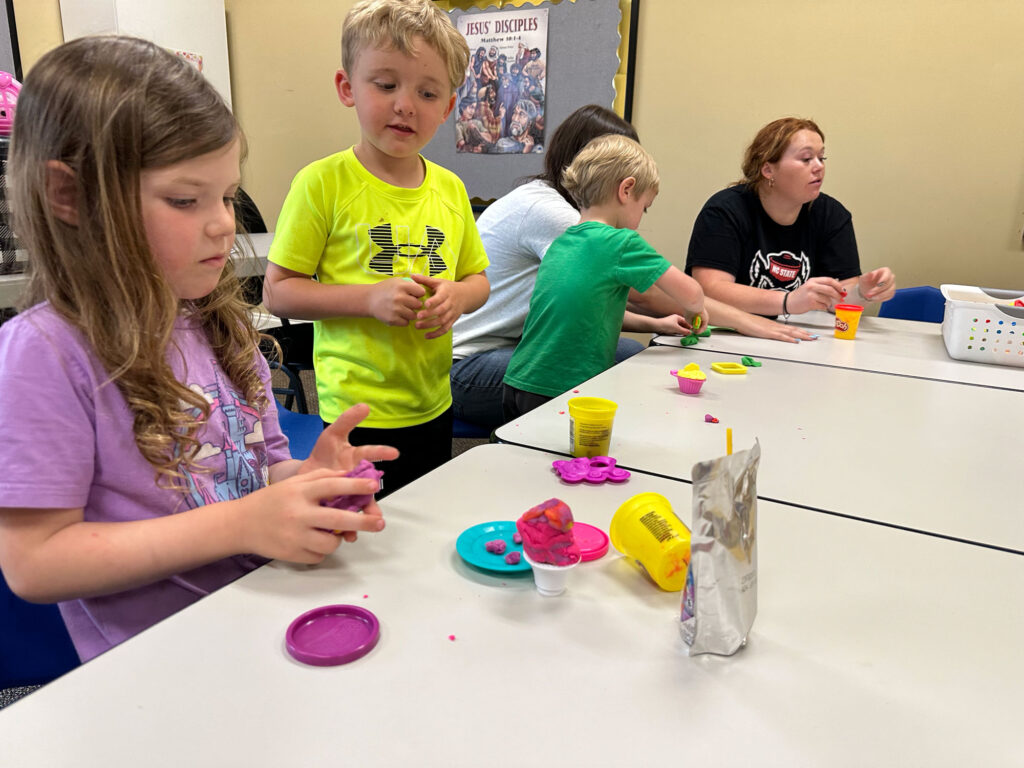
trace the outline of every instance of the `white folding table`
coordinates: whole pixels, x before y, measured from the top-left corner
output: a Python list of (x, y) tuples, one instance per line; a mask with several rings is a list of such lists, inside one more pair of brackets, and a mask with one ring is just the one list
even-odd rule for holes
[[(757, 359), (784, 360), (818, 365), (1024, 391), (1024, 368), (955, 360), (949, 356), (943, 341), (940, 324), (868, 316), (862, 317), (855, 340), (836, 339), (833, 335), (835, 317), (829, 313), (816, 311), (792, 317), (789, 322), (819, 335), (818, 340), (793, 343), (747, 337), (731, 331), (716, 330), (708, 337), (699, 340), (696, 348), (725, 354), (727, 360), (739, 356), (751, 356)], [(674, 347), (681, 347), (681, 336), (655, 336), (653, 344)]]
[[(1024, 474), (1021, 470), (1021, 441), (1024, 434), (1024, 398), (1015, 390), (980, 387), (763, 358), (761, 366), (739, 376), (713, 373), (712, 362), (737, 359), (696, 347), (652, 347), (496, 430), (498, 441), (549, 451), (569, 453), (568, 399), (578, 395), (598, 396), (618, 402), (609, 453), (623, 466), (689, 482), (693, 464), (725, 453), (725, 428), (732, 428), (736, 449), (761, 441), (763, 458), (759, 494), (768, 499), (1024, 553)], [(670, 370), (683, 368), (689, 362), (697, 362), (708, 377), (700, 395), (681, 394)], [(718, 425), (704, 422), (707, 414), (719, 419)]]
[[(638, 474), (621, 486), (565, 486), (550, 471), (552, 456), (506, 445), (475, 448), (383, 501), (389, 528), (343, 547), (318, 568), (271, 563), (0, 712), (0, 763), (25, 768), (36, 766), (197, 765), (521, 766), (539, 762), (586, 766), (695, 765), (877, 766), (1020, 765), (1019, 696), (1024, 664), (1018, 641), (1024, 629), (1024, 557), (766, 502), (758, 505), (759, 609), (747, 647), (732, 657), (688, 657), (676, 628), (680, 594), (663, 592), (616, 551), (574, 570), (564, 595), (548, 599), (536, 593), (530, 576), (493, 575), (465, 565), (453, 548), (460, 531), (479, 522), (511, 519), (550, 495), (566, 499), (579, 519), (605, 528), (620, 503), (637, 492), (660, 491), (689, 522), (690, 485)], [(344, 667), (310, 667), (292, 660), (283, 647), (287, 623), (311, 607), (350, 602), (373, 610), (382, 624), (380, 644), (366, 656)]]

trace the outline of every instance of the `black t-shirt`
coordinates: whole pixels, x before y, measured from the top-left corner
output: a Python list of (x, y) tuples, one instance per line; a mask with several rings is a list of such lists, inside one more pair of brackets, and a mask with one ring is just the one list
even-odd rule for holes
[(745, 186), (734, 186), (718, 192), (707, 201), (696, 219), (689, 245), (685, 272), (692, 274), (693, 267), (709, 267), (733, 274), (737, 282), (758, 288), (792, 291), (812, 277), (824, 276), (844, 280), (861, 274), (858, 252), (850, 213), (840, 202), (822, 193), (816, 200), (803, 206), (794, 224), (787, 226), (780, 225), (770, 218), (764, 210), (756, 192)]

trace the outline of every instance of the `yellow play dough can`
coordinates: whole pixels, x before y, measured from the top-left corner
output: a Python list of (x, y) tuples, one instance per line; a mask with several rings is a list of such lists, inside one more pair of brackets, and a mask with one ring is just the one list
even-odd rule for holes
[(574, 457), (608, 456), (612, 429), (617, 403), (608, 399), (593, 397), (575, 397), (568, 400), (569, 420), (569, 448)]
[(621, 505), (612, 518), (609, 529), (611, 543), (619, 551), (635, 561), (652, 579), (658, 586), (667, 591), (680, 591), (684, 585), (690, 560), (690, 530), (675, 514), (668, 499), (658, 493), (646, 492), (632, 497)]

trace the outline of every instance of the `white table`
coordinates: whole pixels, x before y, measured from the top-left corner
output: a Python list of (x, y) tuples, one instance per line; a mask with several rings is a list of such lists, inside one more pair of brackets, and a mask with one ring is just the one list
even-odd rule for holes
[[(13, 766), (246, 766), (251, 765), (518, 766), (549, 758), (567, 766), (730, 765), (842, 766), (1019, 765), (1019, 692), (1024, 666), (1018, 640), (1024, 630), (1024, 557), (768, 503), (759, 504), (759, 612), (747, 647), (732, 657), (686, 657), (677, 629), (679, 594), (662, 592), (613, 550), (604, 559), (577, 567), (563, 596), (543, 599), (526, 578), (500, 578), (467, 568), (454, 552), (454, 540), (465, 526), (514, 516), (552, 494), (567, 500), (578, 518), (605, 527), (619, 503), (639, 491), (661, 491), (689, 521), (689, 485), (636, 475), (625, 486), (561, 487), (549, 470), (552, 456), (502, 445), (472, 450), (384, 502), (390, 525), (383, 534), (362, 537), (314, 570), (272, 563), (0, 712), (0, 762)], [(381, 619), (382, 640), (368, 656), (346, 666), (314, 669), (293, 661), (282, 647), (285, 626), (311, 607), (337, 602), (363, 604)]]
[[(689, 481), (693, 464), (725, 453), (725, 429), (731, 426), (737, 451), (760, 439), (763, 452), (758, 491), (764, 498), (1024, 553), (1024, 474), (1021, 470), (1021, 441), (1024, 434), (1024, 398), (1019, 392), (760, 358), (764, 364), (741, 376), (712, 373), (710, 363), (732, 358), (697, 348), (651, 347), (569, 392), (495, 430), (498, 441), (563, 453), (569, 452), (567, 400), (577, 394), (604, 397), (618, 402), (610, 452), (622, 466)], [(698, 396), (682, 395), (669, 371), (696, 361), (709, 378)], [(718, 424), (704, 423), (708, 413), (720, 419)]]
[[(252, 240), (254, 254), (241, 255), (233, 250), (234, 263), (238, 277), (248, 277), (261, 275), (265, 273), (268, 252), (273, 238), (273, 233), (260, 233), (247, 236)], [(0, 308), (15, 307), (22, 292), (28, 283), (28, 276), (23, 272), (18, 274), (0, 275)]]
[[(714, 331), (710, 337), (700, 339), (697, 348), (738, 356), (751, 356), (757, 359), (785, 360), (812, 364), (1018, 390), (1024, 390), (1024, 372), (1022, 368), (963, 361), (949, 357), (942, 338), (941, 324), (864, 316), (861, 320), (855, 341), (834, 338), (834, 315), (817, 311), (791, 317), (790, 323), (820, 335), (819, 339), (796, 344), (748, 337), (729, 331)], [(656, 336), (652, 343), (679, 348), (680, 336)]]

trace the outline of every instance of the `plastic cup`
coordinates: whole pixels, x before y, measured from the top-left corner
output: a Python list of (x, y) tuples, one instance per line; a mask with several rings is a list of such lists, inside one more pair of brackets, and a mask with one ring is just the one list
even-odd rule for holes
[(854, 339), (856, 334), (863, 307), (858, 305), (846, 304), (840, 304), (835, 307), (835, 326), (834, 337), (842, 339)]
[(634, 560), (661, 589), (668, 591), (680, 591), (684, 585), (690, 560), (690, 531), (673, 511), (670, 502), (662, 495), (652, 492), (645, 492), (632, 497), (621, 505), (612, 518), (609, 529), (611, 542), (616, 549)]
[(608, 456), (609, 452), (612, 427), (617, 405), (614, 401), (595, 397), (575, 397), (568, 401), (570, 424), (569, 436), (570, 450), (574, 457)]
[(536, 589), (544, 597), (558, 596), (565, 591), (569, 572), (579, 564), (580, 560), (570, 565), (559, 566), (546, 563), (539, 563), (532, 560), (524, 549), (523, 558), (532, 567)]

